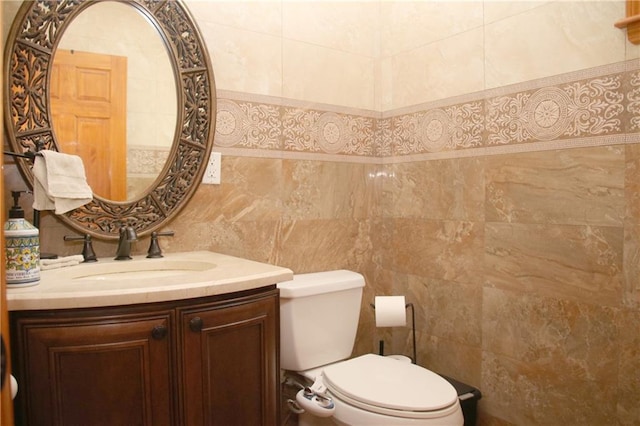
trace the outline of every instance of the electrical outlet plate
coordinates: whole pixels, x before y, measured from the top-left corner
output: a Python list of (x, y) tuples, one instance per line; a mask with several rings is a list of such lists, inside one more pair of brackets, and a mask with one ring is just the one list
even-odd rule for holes
[(203, 178), (202, 183), (207, 184), (220, 184), (221, 180), (221, 152), (211, 152), (210, 156)]

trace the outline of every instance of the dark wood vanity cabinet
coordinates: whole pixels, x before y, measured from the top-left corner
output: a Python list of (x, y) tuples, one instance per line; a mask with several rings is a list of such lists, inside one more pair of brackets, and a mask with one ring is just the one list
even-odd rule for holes
[(21, 311), (12, 313), (14, 368), (20, 386), (16, 404), (17, 425), (150, 425), (279, 425), (279, 328), (278, 293), (274, 286), (262, 289), (198, 299), (121, 307), (48, 311)]

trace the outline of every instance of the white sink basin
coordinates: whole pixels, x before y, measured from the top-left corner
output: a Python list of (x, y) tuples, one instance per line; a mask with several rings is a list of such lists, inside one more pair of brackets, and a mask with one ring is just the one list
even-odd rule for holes
[(204, 261), (176, 260), (166, 259), (147, 259), (143, 260), (131, 260), (106, 263), (98, 263), (81, 265), (77, 268), (70, 268), (65, 278), (76, 280), (90, 280), (103, 281), (133, 279), (159, 278), (163, 277), (184, 275), (193, 272), (198, 272), (207, 271), (215, 268), (216, 264), (212, 262)]

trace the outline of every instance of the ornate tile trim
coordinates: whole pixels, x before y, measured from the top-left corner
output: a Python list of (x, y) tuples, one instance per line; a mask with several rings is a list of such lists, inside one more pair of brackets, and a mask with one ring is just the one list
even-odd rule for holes
[(170, 147), (163, 147), (139, 145), (129, 145), (127, 148), (127, 176), (148, 176), (157, 177), (164, 167), (170, 152)]
[(227, 92), (218, 102), (215, 149), (243, 156), (267, 156), (324, 160), (381, 163), (413, 161), (592, 146), (629, 143), (640, 143), (640, 61), (634, 60), (466, 95), (391, 112), (376, 113), (326, 105), (306, 105), (302, 102)]

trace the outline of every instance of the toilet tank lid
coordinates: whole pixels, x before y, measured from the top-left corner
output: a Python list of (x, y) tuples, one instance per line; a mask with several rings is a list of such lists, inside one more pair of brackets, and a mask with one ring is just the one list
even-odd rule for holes
[(287, 298), (305, 297), (324, 293), (328, 293), (357, 288), (364, 287), (365, 283), (364, 277), (360, 274), (352, 271), (344, 270), (335, 270), (331, 271), (301, 274), (294, 274), (293, 280), (279, 283), (277, 286), (280, 290), (280, 298)]

